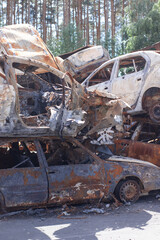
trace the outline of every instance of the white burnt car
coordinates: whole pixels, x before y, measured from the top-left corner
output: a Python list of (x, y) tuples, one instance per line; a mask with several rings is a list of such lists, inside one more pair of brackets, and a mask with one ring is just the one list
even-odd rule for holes
[(106, 62), (99, 67), (90, 74), (85, 80), (82, 84), (86, 86), (90, 90), (99, 90), (105, 92), (109, 92), (114, 94), (129, 104), (132, 108), (127, 111), (131, 114), (134, 115), (141, 113), (148, 113), (149, 117), (156, 123), (160, 123), (160, 55), (153, 51), (138, 51), (138, 52), (127, 54), (113, 59)]

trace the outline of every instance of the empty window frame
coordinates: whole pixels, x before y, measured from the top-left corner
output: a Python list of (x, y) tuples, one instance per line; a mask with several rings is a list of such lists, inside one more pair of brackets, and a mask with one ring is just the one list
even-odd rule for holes
[(19, 168), (35, 167), (39, 167), (39, 163), (37, 153), (36, 148), (33, 142), (15, 142), (11, 143), (8, 143), (4, 145), (0, 146), (0, 169)]
[(102, 69), (95, 75), (94, 76), (91, 80), (90, 78), (89, 85), (90, 86), (101, 83), (102, 82), (108, 81), (110, 80), (113, 67), (113, 64), (115, 63), (112, 63), (108, 65)]
[(136, 56), (136, 57), (120, 60), (118, 72), (118, 77), (119, 77), (133, 73), (143, 70), (145, 67), (146, 62), (144, 58), (140, 56)]

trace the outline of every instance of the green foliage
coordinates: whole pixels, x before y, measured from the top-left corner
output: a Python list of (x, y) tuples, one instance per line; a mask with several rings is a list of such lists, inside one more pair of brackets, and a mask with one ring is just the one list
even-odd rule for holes
[[(150, 45), (158, 41), (160, 41), (160, 0), (151, 7), (151, 2), (147, 0), (146, 0), (139, 4), (138, 3), (136, 11), (135, 9), (131, 11), (130, 12), (130, 23), (126, 26), (127, 38), (126, 51), (128, 52), (141, 49), (142, 48)], [(136, 12), (137, 14), (135, 15), (135, 10)]]
[(47, 44), (49, 48), (55, 56), (56, 55), (57, 55), (72, 51), (85, 45), (85, 41), (82, 36), (82, 32), (78, 29), (72, 24), (70, 24), (67, 26), (62, 28), (61, 34), (59, 38), (59, 39), (54, 38), (56, 37), (52, 37), (47, 43)]
[(55, 37), (51, 37), (47, 42), (47, 45), (50, 50), (53, 54), (55, 56), (57, 56), (61, 54), (61, 41), (56, 39)]

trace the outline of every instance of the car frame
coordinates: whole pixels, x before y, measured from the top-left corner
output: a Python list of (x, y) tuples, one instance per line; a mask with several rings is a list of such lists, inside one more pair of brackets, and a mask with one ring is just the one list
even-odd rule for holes
[[(118, 97), (125, 101), (130, 105), (131, 109), (127, 110), (128, 114), (135, 115), (143, 113), (148, 113), (151, 119), (156, 123), (160, 123), (160, 106), (159, 102), (160, 98), (160, 74), (159, 76), (160, 68), (160, 56), (157, 52), (153, 51), (140, 51), (132, 53), (117, 57), (106, 62), (96, 69), (83, 81), (82, 85), (85, 85), (89, 91), (92, 90), (92, 91), (97, 90), (105, 92), (109, 92), (114, 94)], [(92, 83), (95, 77), (99, 74), (106, 69), (110, 69), (111, 73), (110, 78), (106, 81), (104, 77), (103, 81), (100, 77), (98, 80), (98, 83)], [(122, 71), (120, 75), (120, 70), (128, 70), (128, 73)], [(141, 68), (139, 66), (141, 62)], [(121, 67), (125, 67), (122, 69)]]
[[(92, 162), (88, 163), (82, 162), (78, 164), (59, 164), (61, 160), (59, 159), (58, 164), (50, 164), (49, 163), (44, 145), (36, 139), (29, 140), (25, 139), (19, 139), (18, 145), (15, 141), (12, 147), (12, 151), (8, 153), (13, 160), (13, 154), (17, 160), (19, 156), (23, 157), (24, 161), (10, 167), (0, 169), (0, 202), (1, 210), (33, 207), (50, 206), (61, 205), (65, 203), (73, 204), (93, 200), (106, 200), (114, 193), (119, 200), (123, 202), (133, 202), (137, 200), (142, 193), (146, 193), (152, 190), (156, 190), (160, 188), (160, 168), (150, 163), (134, 159), (115, 156), (111, 156), (104, 160), (96, 155), (83, 148), (84, 152), (89, 153), (92, 158)], [(23, 143), (26, 154), (17, 155), (17, 146), (21, 152), (20, 142)], [(31, 142), (30, 150), (26, 148), (27, 142)], [(33, 161), (33, 157), (37, 156), (38, 162)], [(72, 139), (73, 143), (77, 144), (76, 140)], [(3, 148), (3, 155), (5, 152)]]

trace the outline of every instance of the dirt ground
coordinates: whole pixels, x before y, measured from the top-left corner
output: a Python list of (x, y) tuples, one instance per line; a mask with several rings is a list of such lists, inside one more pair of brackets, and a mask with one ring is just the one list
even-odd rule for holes
[(88, 204), (76, 206), (64, 206), (60, 208), (41, 209), (35, 210), (30, 209), (26, 211), (20, 211), (0, 216), (0, 240), (53, 240), (57, 239), (68, 240), (131, 240), (155, 240), (160, 239), (160, 195), (141, 197), (135, 204), (129, 205), (125, 205), (118, 207), (112, 206), (108, 204)]

